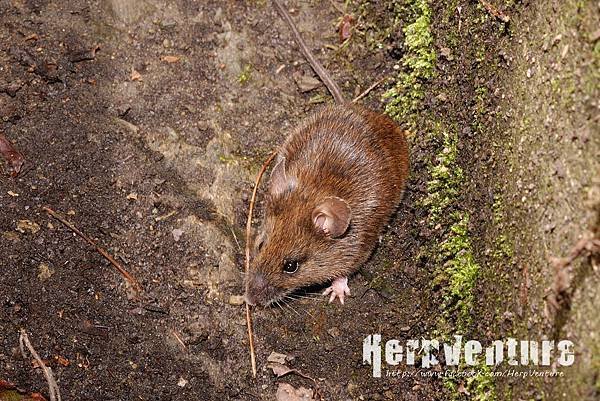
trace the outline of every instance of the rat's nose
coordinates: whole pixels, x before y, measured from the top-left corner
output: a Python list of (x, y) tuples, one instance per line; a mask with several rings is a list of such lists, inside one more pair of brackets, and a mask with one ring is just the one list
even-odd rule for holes
[(244, 302), (251, 306), (256, 306), (256, 303), (247, 295), (249, 294), (245, 294), (244, 297)]
[(244, 298), (246, 303), (253, 306), (260, 302), (260, 299), (264, 297), (265, 294), (268, 287), (268, 282), (263, 274), (259, 273), (250, 273), (246, 287), (246, 292)]

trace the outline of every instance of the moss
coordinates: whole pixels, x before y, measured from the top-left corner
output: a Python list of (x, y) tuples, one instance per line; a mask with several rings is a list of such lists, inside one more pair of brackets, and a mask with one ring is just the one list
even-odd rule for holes
[(501, 223), (504, 217), (504, 207), (502, 199), (499, 195), (495, 195), (494, 198), (494, 202), (492, 206), (492, 208), (494, 223), (497, 225)]
[(491, 369), (488, 365), (482, 364), (479, 366), (477, 374), (476, 374), (467, 380), (467, 390), (471, 395), (471, 399), (475, 401), (492, 401), (497, 399), (495, 392), (495, 388), (492, 375)]
[[(469, 367), (469, 370), (473, 369), (475, 373), (466, 380), (466, 384), (463, 390), (459, 390), (457, 378), (452, 376), (444, 377), (443, 382), (444, 387), (449, 391), (452, 400), (456, 400), (465, 399), (465, 394), (467, 399), (475, 401), (493, 401), (497, 400), (492, 371), (490, 367), (482, 363), (475, 367)], [(466, 367), (463, 365), (458, 368), (458, 371), (465, 371)], [(505, 399), (513, 399), (511, 397)]]
[(249, 64), (245, 64), (247, 65), (244, 65), (240, 74), (238, 77), (238, 81), (241, 85), (245, 85), (246, 84), (250, 81), (252, 73), (252, 66)]
[(452, 217), (455, 221), (446, 239), (440, 245), (441, 257), (444, 262), (443, 266), (444, 272), (448, 279), (444, 297), (444, 314), (450, 319), (452, 314), (456, 312), (456, 329), (463, 332), (471, 323), (471, 310), (473, 305), (474, 291), (480, 269), (474, 258), (468, 228), (469, 215), (465, 212), (455, 212)]
[(448, 207), (457, 199), (463, 179), (463, 174), (462, 169), (457, 165), (457, 161), (458, 149), (457, 151), (458, 138), (457, 134), (447, 131), (443, 131), (441, 135), (443, 139), (443, 145), (442, 149), (436, 156), (436, 164), (430, 167), (430, 179), (427, 184), (428, 197), (422, 203), (429, 211), (429, 221), (431, 225), (437, 224), (443, 214), (447, 212)]
[(390, 116), (411, 126), (415, 125), (415, 114), (418, 110), (424, 97), (423, 82), (433, 77), (436, 55), (433, 45), (433, 37), (431, 31), (431, 9), (427, 0), (407, 0), (405, 3), (415, 15), (414, 19), (403, 30), (405, 36), (404, 43), (405, 53), (401, 61), (401, 70), (394, 87), (384, 94), (384, 98), (388, 101), (385, 111)]
[(432, 252), (438, 253), (434, 257), (438, 265), (437, 277), (433, 281), (438, 284), (443, 284), (444, 300), (442, 307), (443, 311), (444, 327), (448, 321), (455, 321), (457, 329), (464, 330), (470, 325), (474, 291), (479, 272), (479, 267), (475, 260), (472, 249), (471, 240), (468, 230), (469, 214), (460, 210), (452, 212), (453, 209), (458, 208), (458, 199), (464, 178), (462, 168), (457, 164), (458, 150), (458, 135), (453, 131), (441, 129), (438, 124), (437, 132), (433, 134), (442, 138), (442, 148), (436, 156), (436, 161), (429, 169), (430, 178), (427, 184), (428, 195), (421, 204), (428, 210), (428, 221), (431, 226), (448, 227), (442, 241), (432, 245)]
[(512, 258), (514, 255), (514, 248), (509, 238), (506, 234), (500, 234), (496, 239), (494, 244), (495, 246), (494, 257), (499, 259)]
[(450, 394), (452, 394), (452, 399), (455, 400), (459, 398), (458, 386), (456, 378), (448, 376), (443, 377), (443, 384)]
[[(448, 336), (450, 332), (464, 333), (471, 328), (475, 291), (480, 275), (480, 267), (474, 256), (471, 236), (468, 229), (469, 223), (469, 213), (462, 209), (459, 201), (461, 188), (464, 184), (464, 173), (458, 162), (458, 148), (459, 138), (455, 129), (444, 129), (439, 122), (430, 134), (433, 140), (441, 140), (441, 147), (429, 169), (430, 178), (427, 183), (428, 194), (422, 204), (428, 211), (428, 222), (433, 227), (445, 230), (441, 241), (430, 244), (430, 251), (437, 266), (436, 276), (433, 281), (435, 285), (440, 285), (444, 300), (440, 306), (441, 313), (437, 328), (442, 336)], [(472, 399), (486, 401), (496, 400), (494, 380), (487, 366), (481, 366), (480, 373), (470, 378), (465, 385)], [(459, 388), (457, 379), (444, 378), (444, 386), (454, 400), (464, 398), (463, 393)], [(502, 199), (496, 198), (494, 219), (502, 220)], [(488, 91), (483, 89), (478, 94), (484, 99)]]

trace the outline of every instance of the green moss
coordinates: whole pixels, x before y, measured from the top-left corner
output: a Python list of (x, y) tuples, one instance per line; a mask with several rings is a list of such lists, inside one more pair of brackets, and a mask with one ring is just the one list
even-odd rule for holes
[(467, 380), (467, 390), (471, 395), (471, 400), (478, 401), (493, 401), (497, 399), (495, 392), (495, 388), (492, 375), (491, 374), (491, 369), (488, 365), (480, 364), (478, 369), (478, 373)]
[(428, 210), (428, 222), (433, 227), (447, 227), (442, 241), (433, 245), (431, 251), (438, 266), (437, 273), (434, 283), (442, 286), (444, 302), (441, 306), (443, 311), (441, 325), (447, 327), (449, 322), (455, 321), (456, 329), (465, 330), (470, 325), (474, 291), (479, 272), (479, 267), (474, 258), (468, 229), (469, 213), (462, 211), (452, 211), (458, 208), (458, 198), (464, 181), (463, 172), (457, 162), (458, 152), (458, 135), (454, 130), (442, 129), (439, 123), (432, 134), (442, 140), (442, 146), (429, 170), (430, 178), (427, 183), (428, 194), (421, 204)]
[(456, 378), (445, 376), (443, 379), (443, 384), (450, 394), (452, 394), (452, 399), (455, 400), (459, 398), (458, 387), (457, 381)]
[(250, 81), (252, 73), (252, 67), (250, 64), (246, 64), (242, 69), (242, 70), (238, 78), (238, 82), (243, 85), (244, 85)]
[(464, 331), (471, 323), (471, 312), (475, 287), (479, 272), (479, 267), (475, 260), (472, 249), (471, 240), (468, 230), (469, 214), (463, 211), (452, 211), (458, 208), (458, 198), (464, 181), (463, 172), (457, 162), (458, 152), (458, 136), (455, 132), (443, 129), (438, 125), (433, 135), (442, 139), (442, 149), (436, 154), (435, 163), (429, 167), (430, 178), (427, 183), (428, 194), (421, 204), (428, 210), (428, 222), (433, 227), (447, 227), (442, 241), (432, 245), (431, 253), (438, 266), (433, 285), (442, 285), (443, 297), (441, 326), (447, 327), (449, 322), (454, 321), (457, 329)]
[(444, 315), (450, 319), (452, 314), (456, 314), (456, 329), (463, 332), (471, 323), (471, 310), (473, 305), (474, 291), (480, 269), (474, 258), (468, 228), (469, 215), (465, 212), (455, 212), (451, 217), (456, 221), (450, 228), (448, 236), (440, 245), (440, 255), (443, 261), (443, 269), (448, 281), (444, 296)]
[(436, 156), (436, 164), (430, 167), (430, 179), (427, 184), (428, 197), (422, 203), (429, 211), (429, 221), (431, 225), (437, 224), (443, 214), (447, 212), (448, 207), (456, 200), (459, 194), (461, 182), (463, 181), (463, 174), (462, 170), (457, 164), (457, 152), (458, 137), (456, 133), (452, 133), (448, 131), (443, 131), (441, 135), (443, 139), (443, 145), (442, 149)]
[[(433, 285), (441, 285), (444, 300), (440, 306), (441, 314), (437, 325), (441, 335), (446, 336), (450, 333), (465, 333), (472, 325), (472, 313), (476, 286), (480, 275), (480, 267), (474, 257), (471, 236), (468, 229), (469, 223), (469, 213), (461, 209), (459, 199), (460, 191), (464, 184), (464, 176), (462, 168), (458, 164), (458, 136), (455, 130), (443, 129), (439, 123), (431, 134), (433, 139), (442, 140), (441, 149), (429, 169), (430, 178), (427, 184), (428, 195), (422, 203), (429, 213), (428, 221), (431, 226), (445, 230), (442, 240), (431, 245), (430, 251), (437, 266), (437, 272)], [(495, 400), (494, 378), (484, 370), (488, 367), (482, 366), (481, 372), (468, 380), (466, 386), (472, 399), (486, 401)], [(444, 385), (454, 400), (464, 398), (463, 394), (458, 389), (458, 383), (456, 379), (449, 378), (444, 380)], [(495, 203), (495, 219), (502, 219), (502, 205), (499, 197)]]
[(404, 43), (405, 53), (401, 61), (401, 70), (394, 87), (384, 94), (384, 98), (388, 101), (385, 112), (393, 118), (413, 126), (415, 125), (415, 114), (418, 110), (424, 97), (423, 82), (434, 76), (434, 70), (436, 55), (433, 45), (433, 37), (431, 31), (431, 9), (427, 0), (407, 0), (405, 3), (415, 15), (414, 19), (403, 30), (405, 36)]
[(497, 225), (501, 223), (504, 217), (504, 207), (502, 199), (499, 195), (495, 195), (494, 198), (494, 202), (492, 206), (492, 208), (494, 223)]
[(496, 238), (495, 243), (494, 257), (499, 259), (512, 258), (514, 255), (514, 249), (512, 244), (509, 238), (506, 234), (501, 234)]
[[(459, 391), (458, 380), (454, 377), (444, 377), (443, 382), (444, 387), (449, 391), (452, 400), (456, 400), (467, 399), (475, 401), (493, 401), (497, 400), (492, 372), (490, 367), (482, 363), (475, 367), (474, 367), (475, 374), (467, 379), (464, 389)], [(458, 367), (458, 371), (465, 371), (466, 367), (465, 365)], [(474, 368), (470, 367), (469, 366), (469, 370)]]

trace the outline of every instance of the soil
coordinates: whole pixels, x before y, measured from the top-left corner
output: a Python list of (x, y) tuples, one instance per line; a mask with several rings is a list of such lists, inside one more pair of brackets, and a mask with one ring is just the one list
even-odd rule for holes
[[(0, 0), (0, 131), (25, 155), (25, 167), (15, 179), (2, 171), (0, 183), (0, 377), (24, 389), (48, 395), (45, 378), (19, 350), (19, 331), (25, 328), (39, 354), (54, 371), (64, 400), (274, 400), (279, 382), (316, 389), (315, 382), (294, 374), (277, 379), (266, 365), (272, 351), (288, 355), (288, 365), (315, 379), (324, 400), (433, 400), (478, 397), (450, 389), (441, 380), (420, 376), (418, 368), (403, 367), (411, 376), (375, 378), (363, 359), (363, 339), (373, 333), (400, 340), (434, 338), (439, 333), (443, 291), (433, 284), (439, 272), (430, 251), (448, 228), (427, 226), (428, 209), (424, 206), (430, 167), (441, 147), (424, 122), (410, 133), (412, 172), (405, 198), (372, 257), (350, 281), (352, 297), (342, 306), (311, 295), (279, 308), (256, 309), (253, 315), (259, 376), (252, 378), (244, 311), (236, 296), (242, 295), (244, 228), (254, 178), (263, 162), (299, 121), (329, 98), (324, 86), (301, 94), (292, 77), (313, 74), (269, 1), (125, 0), (93, 1)], [(580, 236), (593, 231), (598, 219), (600, 145), (598, 91), (597, 5), (591, 2), (551, 1), (547, 8), (530, 3), (496, 2), (512, 20), (507, 26), (475, 0), (432, 5), (432, 28), (438, 60), (435, 77), (423, 83), (425, 96), (417, 119), (436, 118), (459, 132), (459, 164), (467, 176), (460, 197), (461, 208), (471, 212), (469, 228), (482, 273), (476, 288), (471, 334), (488, 340), (510, 335), (544, 335), (577, 339), (581, 358), (564, 380), (537, 382), (497, 381), (497, 399), (560, 398), (558, 388), (567, 398), (595, 399), (599, 392), (597, 339), (600, 293), (593, 258), (584, 258), (568, 271), (576, 285), (567, 289), (569, 304), (557, 319), (543, 313), (546, 291), (555, 278), (548, 257), (566, 255)], [(344, 16), (342, 2), (294, 2), (293, 16), (309, 43), (349, 97), (359, 94), (380, 78), (395, 78), (402, 53), (402, 24), (392, 19), (387, 2), (347, 2), (347, 12), (361, 18), (348, 45), (340, 47), (336, 24)], [(41, 209), (50, 206), (107, 250), (144, 286), (138, 299), (126, 281), (98, 252)], [(392, 84), (388, 80), (361, 101), (376, 110), (384, 110), (382, 95)], [(373, 26), (392, 30), (373, 46)], [(260, 223), (262, 207), (260, 192), (255, 226)]]

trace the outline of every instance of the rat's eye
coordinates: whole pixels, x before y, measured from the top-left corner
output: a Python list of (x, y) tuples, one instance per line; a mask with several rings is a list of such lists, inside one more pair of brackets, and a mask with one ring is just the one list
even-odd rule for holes
[(295, 273), (298, 269), (300, 264), (298, 260), (292, 259), (285, 259), (283, 263), (283, 272), (290, 274), (291, 274)]

